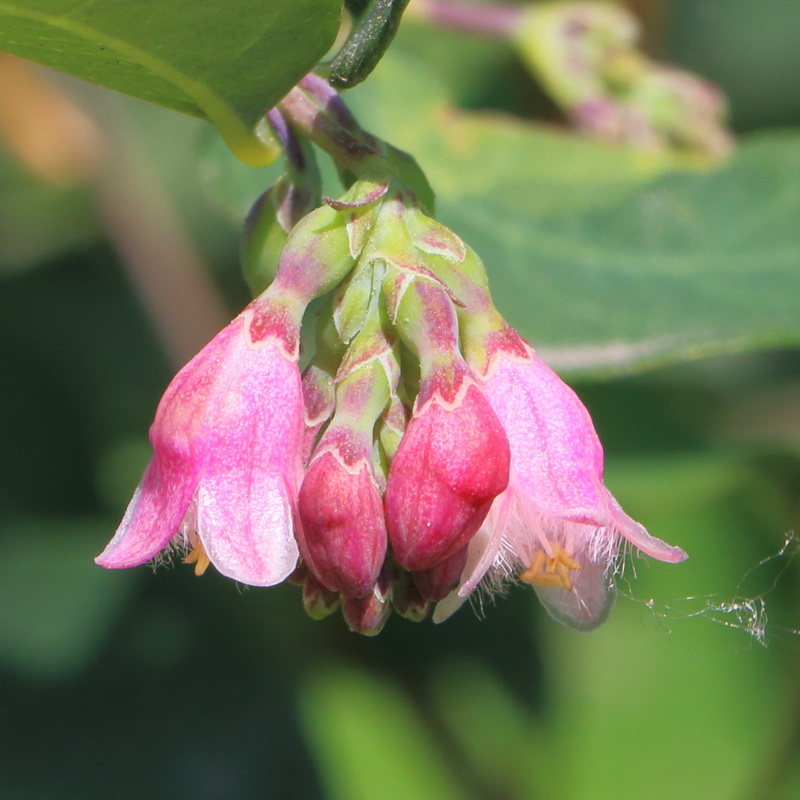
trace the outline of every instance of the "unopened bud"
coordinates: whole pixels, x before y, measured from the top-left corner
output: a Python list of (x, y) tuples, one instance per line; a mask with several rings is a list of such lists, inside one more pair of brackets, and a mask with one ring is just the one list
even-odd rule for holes
[(429, 569), (413, 573), (413, 580), (422, 598), (433, 601), (438, 601), (444, 598), (457, 587), (467, 559), (467, 547), (465, 546), (453, 554)]
[[(313, 458), (302, 484), (299, 496), (299, 511), (302, 524), (302, 552), (312, 570), (329, 589), (354, 597), (363, 597), (372, 591), (386, 553), (387, 540), (382, 501), (373, 473), (371, 443), (358, 441), (362, 438), (340, 429), (333, 438), (327, 435), (323, 453)], [(331, 439), (339, 440), (336, 447)]]
[(303, 588), (303, 603), (305, 611), (312, 619), (321, 620), (333, 613), (339, 606), (340, 599), (338, 594), (329, 590), (312, 574), (307, 575)]
[(312, 364), (304, 371), (302, 381), (305, 421), (304, 452), (304, 463), (308, 462), (317, 440), (320, 431), (333, 414), (335, 402), (335, 396), (332, 376), (316, 365)]
[(483, 521), (495, 497), (507, 487), (510, 456), (507, 439), (499, 421), (480, 391), (470, 378), (465, 378), (462, 390), (450, 404), (436, 396), (414, 414), (390, 466), (385, 501), (389, 536), (398, 564), (412, 571), (427, 570), (465, 546)]
[(392, 602), (394, 610), (401, 616), (413, 622), (419, 622), (423, 620), (429, 615), (431, 608), (431, 602), (425, 599), (422, 595), (409, 574), (404, 571), (394, 584)]
[(351, 630), (368, 636), (377, 635), (382, 630), (392, 611), (391, 597), (392, 593), (392, 580), (388, 574), (388, 570), (384, 570), (372, 592), (367, 596), (362, 598), (342, 597), (342, 610), (344, 618)]

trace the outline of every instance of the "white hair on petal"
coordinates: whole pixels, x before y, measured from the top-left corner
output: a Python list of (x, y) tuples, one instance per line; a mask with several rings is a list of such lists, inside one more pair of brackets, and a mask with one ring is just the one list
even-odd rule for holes
[(518, 575), (530, 567), (537, 552), (544, 551), (548, 556), (552, 554), (554, 544), (561, 546), (566, 553), (581, 561), (604, 565), (606, 578), (612, 582), (623, 573), (627, 553), (633, 549), (615, 526), (609, 525), (604, 526), (585, 524), (546, 516), (521, 492), (516, 492), (509, 498), (506, 514), (505, 523), (494, 560), (477, 588), (479, 593), (477, 601), (482, 606), (484, 601), (504, 592), (507, 584), (516, 581)]
[(196, 493), (191, 500), (180, 526), (175, 534), (165, 547), (151, 559), (150, 564), (154, 571), (162, 566), (171, 565), (176, 558), (181, 560), (190, 553), (199, 541), (197, 533), (197, 498)]

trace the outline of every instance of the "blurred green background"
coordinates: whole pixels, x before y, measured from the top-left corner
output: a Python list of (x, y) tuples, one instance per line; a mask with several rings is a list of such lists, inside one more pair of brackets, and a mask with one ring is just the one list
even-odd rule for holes
[[(719, 350), (757, 350), (690, 359), (691, 347), (632, 364), (614, 363), (601, 374), (583, 364), (568, 375), (592, 413), (607, 452), (607, 482), (629, 512), (658, 536), (689, 551), (691, 559), (678, 567), (635, 558), (625, 569), (618, 606), (607, 625), (591, 635), (573, 634), (548, 619), (524, 587), (437, 626), (394, 618), (376, 640), (350, 634), (337, 616), (318, 623), (306, 618), (297, 588), (244, 589), (211, 572), (197, 580), (189, 568), (105, 572), (92, 563), (115, 528), (149, 455), (146, 433), (159, 397), (171, 376), (247, 299), (237, 268), (238, 226), (245, 208), (277, 173), (238, 168), (203, 124), (47, 73), (5, 72), (1, 92), (28, 99), (19, 107), (0, 101), (0, 603), (0, 798), (11, 800), (94, 798), (294, 798), (368, 799), (675, 798), (790, 800), (800, 797), (800, 609), (798, 541), (791, 536), (800, 515), (800, 351), (773, 347), (792, 338), (757, 319), (778, 314), (758, 303), (771, 292), (799, 312), (797, 234), (788, 226), (762, 227), (752, 274), (764, 284), (740, 347), (727, 327)], [(747, 138), (770, 128), (800, 126), (799, 6), (792, 0), (643, 0), (633, 5), (645, 21), (650, 52), (716, 80), (730, 96), (735, 129)], [(412, 149), (415, 118), (407, 98), (389, 96), (390, 72), (412, 62), (465, 110), (502, 110), (559, 123), (508, 47), (407, 25), (400, 33), (393, 58), (351, 100), (375, 133)], [(481, 224), (481, 186), (471, 181), (469, 214), (424, 143), (414, 153), (443, 185), (439, 212), (484, 255), (500, 303), (520, 293)], [(558, 357), (558, 319), (591, 315), (597, 294), (584, 294), (549, 316), (536, 286), (550, 281), (532, 258), (515, 314), (540, 303), (544, 339)], [(546, 209), (561, 166), (556, 160), (529, 193)], [(774, 186), (755, 164), (752, 180), (755, 218)], [(797, 188), (780, 195), (782, 219), (800, 219)], [(590, 219), (574, 228), (606, 242), (609, 233)], [(783, 171), (800, 168), (795, 146)], [(524, 331), (537, 344), (535, 313)], [(484, 190), (495, 199), (506, 190), (501, 182)], [(630, 188), (613, 182), (615, 203)], [(771, 258), (782, 267), (777, 279), (765, 264)], [(565, 194), (552, 193), (575, 216)]]

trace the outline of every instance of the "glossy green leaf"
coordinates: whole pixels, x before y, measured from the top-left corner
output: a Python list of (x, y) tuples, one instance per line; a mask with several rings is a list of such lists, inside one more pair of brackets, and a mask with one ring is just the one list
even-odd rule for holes
[(455, 110), (429, 72), (389, 54), (366, 84), (347, 95), (364, 126), (414, 154), (435, 188), (440, 218), (479, 251), (486, 262), (497, 307), (558, 367), (575, 370), (618, 369), (714, 353), (800, 343), (800, 133), (787, 131), (746, 139), (728, 163), (708, 172), (647, 160), (628, 151), (609, 147), (558, 130), (499, 115), (466, 113)]
[(258, 119), (325, 55), (338, 30), (341, 0), (233, 0), (224, 4), (213, 0), (107, 0), (76, 4), (67, 0), (11, 0), (0, 2), (0, 48), (84, 79), (186, 113), (210, 120), (217, 126), (230, 146), (244, 160), (255, 165), (269, 163), (276, 149), (257, 138), (254, 132)]

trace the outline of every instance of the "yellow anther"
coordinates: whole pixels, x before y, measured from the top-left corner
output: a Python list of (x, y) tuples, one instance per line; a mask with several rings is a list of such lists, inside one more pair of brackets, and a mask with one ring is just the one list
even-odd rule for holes
[(545, 564), (546, 558), (544, 551), (538, 550), (527, 572), (537, 573), (542, 572)]
[(194, 571), (196, 576), (202, 576), (210, 564), (210, 561), (202, 544), (198, 541), (190, 552), (185, 556), (183, 564), (195, 564)]
[(559, 575), (555, 574), (549, 574), (545, 572), (534, 572), (531, 570), (527, 570), (520, 575), (520, 579), (527, 584), (550, 588), (563, 587), (562, 581)]
[(534, 556), (529, 567), (519, 575), (522, 582), (541, 587), (559, 587), (571, 592), (574, 586), (571, 576), (571, 571), (580, 570), (581, 566), (556, 542), (549, 542), (549, 547), (553, 555), (549, 556), (542, 550), (538, 550)]
[(563, 586), (567, 591), (572, 591), (573, 585), (570, 573), (570, 569), (562, 562), (560, 560), (557, 564), (557, 571)]
[(559, 557), (559, 561), (563, 564), (570, 570), (581, 570), (581, 566), (573, 559), (562, 549)]

